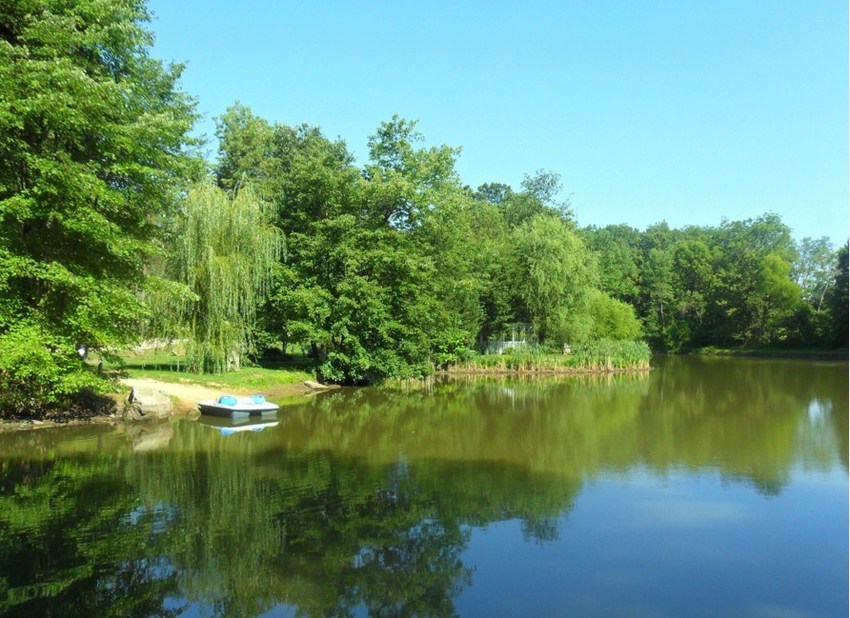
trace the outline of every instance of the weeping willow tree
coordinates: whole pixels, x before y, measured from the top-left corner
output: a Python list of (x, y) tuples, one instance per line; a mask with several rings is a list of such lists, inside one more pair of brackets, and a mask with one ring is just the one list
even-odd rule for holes
[(170, 302), (159, 303), (161, 310), (174, 318), (175, 325), (180, 327), (187, 340), (187, 358), (190, 370), (211, 373), (238, 370), (243, 356), (252, 351), (252, 329), (257, 308), (267, 294), (273, 271), (283, 253), (283, 235), (271, 222), (265, 207), (250, 187), (241, 187), (234, 196), (210, 184), (204, 184), (191, 191), (187, 196), (174, 247), (172, 271), (177, 281), (186, 286), (192, 295), (170, 295)]
[(538, 336), (538, 340), (549, 344), (576, 343), (590, 340), (593, 328), (590, 301), (597, 277), (595, 265), (582, 240), (561, 218), (544, 214), (538, 214), (515, 229), (513, 233), (514, 246), (522, 274), (518, 289)]

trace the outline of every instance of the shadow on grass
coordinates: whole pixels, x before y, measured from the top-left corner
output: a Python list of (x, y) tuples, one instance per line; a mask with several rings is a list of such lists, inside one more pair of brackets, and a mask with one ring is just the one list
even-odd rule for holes
[[(132, 356), (122, 357), (121, 362), (113, 365), (110, 369), (121, 374), (125, 374), (127, 370), (135, 370), (158, 371), (180, 373), (195, 373), (189, 370), (187, 362), (181, 358), (170, 358), (166, 360), (162, 359), (161, 355), (152, 355), (152, 357), (138, 356)], [(251, 358), (243, 365), (243, 369), (257, 368), (275, 370), (290, 370), (309, 371), (313, 366), (315, 361), (305, 356), (297, 355), (289, 355), (285, 357), (277, 355), (267, 357)]]

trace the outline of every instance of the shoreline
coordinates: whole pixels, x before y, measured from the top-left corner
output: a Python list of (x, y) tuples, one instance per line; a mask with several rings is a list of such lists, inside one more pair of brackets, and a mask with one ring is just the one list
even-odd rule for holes
[(535, 375), (546, 376), (570, 376), (605, 375), (629, 373), (646, 373), (652, 371), (652, 367), (648, 367), (591, 369), (579, 368), (520, 368), (516, 369), (499, 367), (487, 368), (477, 368), (435, 371), (435, 376), (460, 376), (479, 375), (483, 376), (492, 375), (516, 375), (531, 376)]
[[(121, 418), (121, 409), (124, 405), (132, 388), (148, 388), (162, 393), (171, 399), (174, 408), (167, 418), (190, 416), (197, 413), (197, 401), (204, 399), (215, 399), (220, 395), (228, 393), (244, 395), (255, 391), (234, 387), (217, 387), (188, 383), (160, 381), (148, 378), (120, 379), (121, 391), (104, 396), (115, 401), (115, 411), (108, 415), (101, 414), (83, 418), (74, 418), (66, 420), (38, 419), (26, 419), (0, 420), (0, 433), (44, 428), (101, 424), (124, 425), (134, 425), (148, 421), (127, 421)], [(299, 397), (305, 397), (316, 391), (303, 384), (285, 384), (270, 390), (267, 395), (271, 399)]]
[(842, 361), (850, 360), (847, 348), (833, 349), (803, 349), (799, 350), (787, 349), (751, 349), (702, 348), (677, 354), (669, 354), (673, 356), (680, 355), (706, 358), (719, 357), (753, 358), (772, 359)]
[[(90, 416), (57, 420), (32, 418), (18, 419), (0, 419), (0, 433), (49, 427), (74, 426), (97, 424), (132, 425), (142, 421), (127, 421), (122, 418), (121, 409), (125, 404), (131, 389), (135, 387), (152, 389), (170, 397), (174, 408), (167, 418), (189, 416), (197, 413), (197, 401), (204, 399), (215, 399), (220, 395), (229, 393), (239, 395), (250, 394), (256, 390), (233, 386), (161, 381), (150, 378), (124, 378), (120, 380), (121, 391), (105, 395), (116, 403), (112, 414), (94, 414)], [(652, 372), (652, 366), (621, 368), (611, 367), (587, 368), (550, 366), (510, 368), (503, 366), (489, 367), (470, 367), (436, 370), (433, 375), (442, 378), (465, 377), (508, 376), (535, 377), (606, 376), (625, 374), (642, 374)], [(743, 350), (711, 348), (673, 354), (669, 356), (691, 356), (701, 358), (746, 358), (779, 360), (848, 361), (848, 349), (816, 350)], [(267, 390), (264, 394), (270, 399), (306, 397), (321, 391), (307, 383), (283, 384)], [(661, 352), (653, 355), (667, 355)]]

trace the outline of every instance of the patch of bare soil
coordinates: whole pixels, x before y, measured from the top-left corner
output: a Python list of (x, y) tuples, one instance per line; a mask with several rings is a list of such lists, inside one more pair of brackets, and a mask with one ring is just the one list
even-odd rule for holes
[[(130, 388), (149, 388), (161, 392), (175, 400), (178, 411), (188, 412), (197, 410), (197, 402), (204, 399), (216, 399), (223, 394), (249, 394), (243, 389), (236, 389), (232, 387), (217, 387), (185, 383), (177, 383), (165, 382), (149, 379), (123, 379), (122, 383)], [(274, 395), (279, 396), (306, 394), (310, 390), (302, 385), (289, 385), (282, 387), (275, 388)]]
[(177, 407), (183, 411), (196, 410), (198, 400), (209, 399), (215, 399), (221, 395), (221, 391), (211, 387), (193, 384), (164, 382), (150, 379), (122, 379), (121, 383), (130, 388), (146, 388), (158, 391), (176, 400)]
[[(59, 409), (37, 410), (28, 410), (26, 414), (6, 415), (0, 422), (0, 432), (63, 425), (96, 423), (101, 422), (111, 423), (119, 421), (119, 411), (123, 406), (131, 388), (150, 388), (169, 396), (175, 401), (175, 414), (198, 413), (197, 402), (204, 399), (216, 399), (223, 394), (247, 394), (254, 392), (222, 385), (220, 386), (165, 382), (149, 379), (127, 379), (120, 380), (127, 390), (123, 393), (106, 396), (84, 393), (72, 405)], [(291, 396), (308, 395), (316, 392), (302, 383), (278, 386), (265, 395), (275, 398)]]

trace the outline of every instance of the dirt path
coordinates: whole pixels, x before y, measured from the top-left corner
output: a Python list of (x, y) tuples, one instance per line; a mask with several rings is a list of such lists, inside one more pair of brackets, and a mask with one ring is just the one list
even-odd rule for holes
[[(223, 394), (248, 394), (256, 391), (223, 386), (217, 387), (186, 383), (178, 383), (159, 381), (151, 379), (133, 379), (128, 378), (120, 380), (127, 390), (122, 394), (117, 392), (109, 397), (115, 401), (117, 409), (121, 408), (131, 388), (150, 388), (175, 399), (175, 415), (198, 413), (197, 402), (204, 399), (216, 399)], [(113, 423), (119, 420), (119, 413), (99, 416), (86, 416), (74, 419), (65, 419), (60, 422), (48, 419), (0, 420), (0, 433), (11, 431), (51, 427), (59, 425), (74, 425), (96, 423)], [(279, 386), (265, 393), (270, 399), (309, 395), (317, 392), (304, 384), (289, 384)]]
[(176, 399), (180, 408), (186, 410), (195, 409), (198, 401), (204, 399), (215, 399), (222, 394), (221, 389), (216, 389), (211, 387), (193, 384), (164, 382), (150, 379), (122, 379), (121, 382), (131, 388), (146, 388), (158, 391)]
[[(216, 387), (185, 383), (176, 383), (159, 381), (151, 379), (131, 379), (127, 378), (120, 381), (130, 388), (149, 388), (163, 393), (177, 400), (176, 406), (183, 411), (193, 411), (197, 409), (197, 401), (205, 399), (216, 399), (223, 394), (246, 394), (250, 391), (231, 387)], [(302, 395), (308, 393), (310, 389), (302, 385), (293, 384), (274, 389), (273, 396)]]

